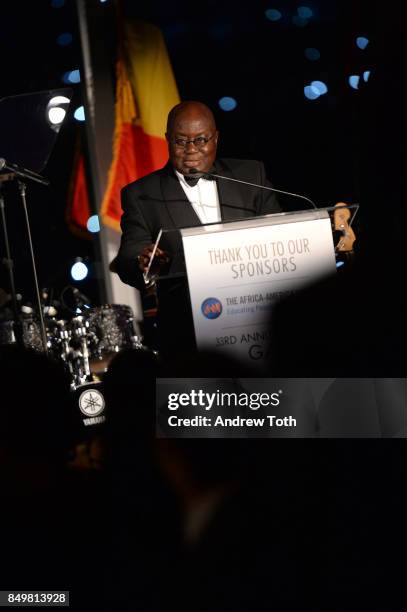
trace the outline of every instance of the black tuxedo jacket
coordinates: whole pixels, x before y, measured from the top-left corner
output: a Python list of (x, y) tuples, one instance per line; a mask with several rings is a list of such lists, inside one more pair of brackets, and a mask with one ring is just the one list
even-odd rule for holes
[[(177, 229), (202, 225), (185, 193), (169, 162), (165, 167), (125, 186), (122, 191), (122, 201), (123, 215), (121, 220), (122, 236), (120, 248), (114, 265), (122, 281), (143, 290), (144, 284), (142, 274), (138, 268), (137, 257), (145, 246), (155, 242), (160, 229)], [(233, 220), (265, 214), (280, 212), (279, 204), (273, 192), (224, 180), (217, 179), (217, 187), (222, 221)], [(266, 186), (271, 186), (266, 177), (264, 166), (261, 162), (252, 160), (220, 159), (215, 162), (215, 173)], [(182, 249), (179, 233), (163, 234), (159, 247), (169, 252), (171, 258), (170, 274), (184, 272)]]

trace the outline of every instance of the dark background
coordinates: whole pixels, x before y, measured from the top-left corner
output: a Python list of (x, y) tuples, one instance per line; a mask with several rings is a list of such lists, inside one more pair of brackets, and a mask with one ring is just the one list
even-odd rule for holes
[[(404, 63), (405, 3), (399, 0), (384, 4), (376, 0), (337, 1), (333, 0), (291, 1), (209, 1), (200, 4), (180, 1), (121, 2), (121, 10), (126, 14), (153, 22), (160, 27), (164, 35), (181, 98), (202, 100), (214, 109), (220, 132), (220, 155), (262, 159), (275, 186), (308, 195), (321, 206), (333, 204), (337, 201), (360, 202), (362, 207), (358, 230), (362, 236), (367, 233), (364, 217), (383, 222), (383, 210), (403, 237), (399, 216), (403, 210), (404, 106)], [(1, 97), (63, 86), (61, 75), (80, 66), (81, 56), (75, 2), (68, 0), (58, 8), (49, 1), (3, 3), (0, 25), (0, 52), (2, 59)], [(92, 264), (95, 259), (92, 234), (87, 239), (76, 236), (67, 228), (66, 215), (76, 142), (85, 125), (73, 119), (73, 112), (82, 102), (82, 84), (73, 85), (73, 101), (44, 174), (51, 179), (51, 188), (29, 185), (28, 202), (41, 287), (52, 288), (56, 297), (71, 280), (69, 272), (75, 256), (88, 258), (92, 274), (79, 285), (97, 304), (99, 300)], [(7, 184), (5, 188), (12, 252), (15, 262), (16, 285), (24, 300), (32, 300), (33, 294), (26, 236), (19, 202), (15, 196), (15, 185)], [(116, 35), (116, 24), (111, 18), (114, 2), (88, 1), (97, 6), (106, 31), (106, 44), (112, 44)], [(315, 100), (306, 99), (303, 88), (313, 80), (322, 80), (328, 85), (328, 93)], [(292, 22), (300, 6), (309, 6), (314, 14), (307, 24), (300, 26)], [(372, 71), (368, 83), (361, 79), (359, 90), (351, 89), (348, 80), (351, 74), (361, 74), (366, 70)], [(217, 102), (224, 96), (232, 96), (237, 102), (236, 110), (223, 112)], [(309, 61), (303, 53), (307, 47), (316, 47), (322, 55), (318, 61)], [(73, 38), (71, 45), (61, 46), (55, 41), (62, 32), (72, 32)], [(277, 8), (283, 17), (274, 23), (265, 17), (265, 10)], [(366, 36), (370, 42), (365, 50), (358, 49), (356, 36)], [(7, 274), (1, 268), (0, 285), (9, 292)], [(296, 209), (297, 201), (281, 200), (286, 209)], [(5, 248), (1, 236), (0, 246), (2, 257)], [(113, 70), (114, 56), (106, 70)]]

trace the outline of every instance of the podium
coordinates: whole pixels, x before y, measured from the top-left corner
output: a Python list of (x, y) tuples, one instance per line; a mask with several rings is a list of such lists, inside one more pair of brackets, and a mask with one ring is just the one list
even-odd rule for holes
[[(252, 365), (261, 365), (269, 350), (270, 323), (274, 305), (286, 297), (316, 282), (336, 273), (338, 252), (358, 210), (357, 204), (274, 214), (178, 229), (160, 231), (144, 278), (147, 285), (156, 282), (160, 306), (160, 293), (167, 296), (183, 283), (187, 286), (194, 331), (197, 349), (228, 355)], [(157, 248), (170, 252), (171, 258), (167, 265), (159, 267), (155, 253)], [(342, 224), (343, 230), (338, 232), (337, 217), (340, 213), (342, 218), (349, 218), (349, 225)], [(165, 313), (166, 325), (176, 320), (176, 313)], [(165, 309), (170, 308), (171, 300), (165, 298)]]

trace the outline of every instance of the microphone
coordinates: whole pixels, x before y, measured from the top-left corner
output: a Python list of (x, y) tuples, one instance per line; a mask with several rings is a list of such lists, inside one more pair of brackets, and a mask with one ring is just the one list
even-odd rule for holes
[(31, 170), (25, 168), (16, 164), (9, 162), (4, 158), (0, 158), (0, 172), (4, 169), (8, 170), (13, 173), (19, 177), (26, 178), (35, 182), (48, 186), (51, 182), (47, 179), (46, 179), (37, 173)]
[(318, 209), (315, 203), (309, 198), (305, 196), (291, 192), (281, 190), (274, 188), (237, 179), (221, 175), (211, 172), (200, 172), (195, 168), (191, 168), (188, 174), (184, 174), (185, 177), (193, 175), (197, 179), (201, 178), (205, 178), (211, 180), (215, 178), (234, 182), (270, 191), (281, 194), (299, 198), (311, 204), (314, 209)]
[(186, 180), (198, 180), (201, 178), (205, 178), (210, 176), (210, 174), (205, 172), (201, 172), (199, 171), (195, 168), (191, 168), (188, 173), (184, 172), (183, 175)]

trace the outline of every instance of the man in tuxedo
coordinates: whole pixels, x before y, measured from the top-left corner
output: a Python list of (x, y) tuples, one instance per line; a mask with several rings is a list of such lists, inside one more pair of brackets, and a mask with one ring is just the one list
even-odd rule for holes
[[(210, 109), (201, 102), (187, 101), (176, 105), (168, 115), (166, 138), (168, 143), (169, 161), (164, 167), (124, 187), (122, 191), (122, 240), (114, 266), (122, 281), (143, 291), (145, 287), (143, 275), (147, 268), (153, 249), (154, 244), (161, 229), (172, 230), (214, 222), (231, 220), (278, 212), (280, 208), (274, 193), (266, 190), (221, 179), (197, 178), (194, 174), (211, 172), (228, 177), (270, 187), (265, 175), (264, 164), (255, 160), (216, 159), (218, 133), (213, 115)], [(178, 278), (159, 282), (158, 293), (160, 334), (162, 344), (169, 344), (162, 339), (164, 335), (171, 346), (180, 344), (174, 334), (177, 320), (185, 326), (185, 320), (189, 321), (189, 330), (182, 339), (189, 348), (193, 348), (193, 335), (188, 293), (184, 277), (185, 269), (181, 240), (177, 231), (163, 234), (156, 255), (155, 264)]]

